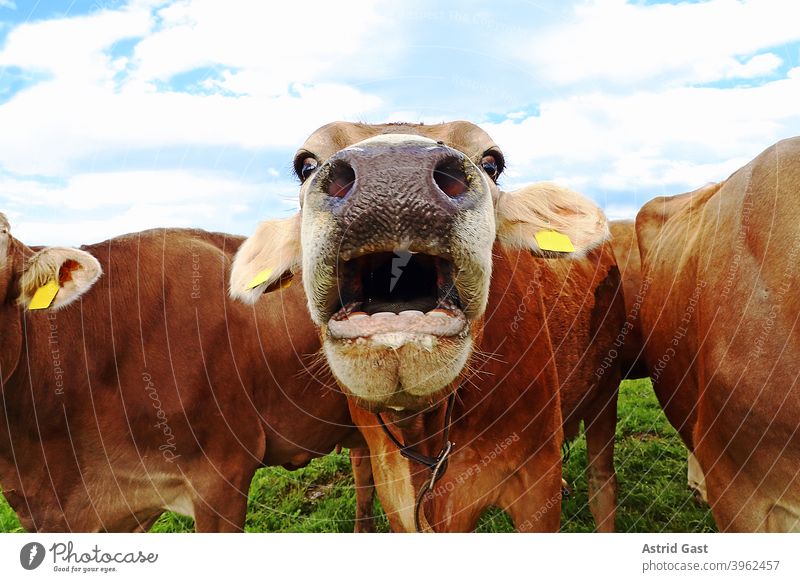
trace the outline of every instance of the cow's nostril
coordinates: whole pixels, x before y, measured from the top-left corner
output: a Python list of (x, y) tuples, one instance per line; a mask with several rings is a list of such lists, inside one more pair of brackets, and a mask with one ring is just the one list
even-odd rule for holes
[(355, 180), (355, 173), (352, 167), (344, 161), (338, 161), (331, 167), (328, 179), (327, 192), (330, 196), (340, 198), (344, 197), (351, 189)]
[(447, 160), (435, 167), (434, 174), (434, 180), (439, 188), (447, 195), (452, 198), (463, 195), (467, 190), (467, 179), (461, 163), (457, 160)]

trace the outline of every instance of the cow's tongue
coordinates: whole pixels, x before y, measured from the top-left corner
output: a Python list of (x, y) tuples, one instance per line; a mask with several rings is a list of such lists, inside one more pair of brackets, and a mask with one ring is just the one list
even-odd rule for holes
[(420, 297), (402, 301), (396, 301), (376, 299), (370, 299), (362, 305), (360, 310), (370, 315), (381, 312), (386, 312), (399, 313), (403, 311), (415, 310), (425, 313), (437, 307), (437, 302), (436, 298), (430, 297)]

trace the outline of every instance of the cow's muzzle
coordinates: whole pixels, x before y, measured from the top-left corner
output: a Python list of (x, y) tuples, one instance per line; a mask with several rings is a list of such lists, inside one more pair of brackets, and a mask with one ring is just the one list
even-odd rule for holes
[(304, 281), (313, 320), (322, 327), (324, 350), (332, 369), (344, 388), (375, 409), (385, 406), (420, 409), (436, 400), (460, 374), (472, 350), (471, 325), (482, 316), (487, 301), (495, 227), (490, 186), (480, 170), (461, 152), (433, 140), (410, 135), (380, 135), (341, 150), (327, 160), (305, 186), (302, 233)]
[(463, 332), (467, 325), (458, 293), (454, 283), (454, 264), (446, 258), (407, 251), (390, 253), (386, 252), (369, 254), (341, 263), (338, 279), (338, 308), (329, 319), (328, 326), (331, 337), (337, 339), (351, 339), (395, 332), (408, 332), (446, 337), (454, 336)]

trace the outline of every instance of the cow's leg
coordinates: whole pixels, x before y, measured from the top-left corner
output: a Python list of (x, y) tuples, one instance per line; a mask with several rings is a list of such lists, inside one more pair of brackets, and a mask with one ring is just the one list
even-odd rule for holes
[[(720, 532), (727, 533), (764, 532), (768, 507), (755, 498), (756, 490), (748, 484), (741, 474), (737, 477), (725, 479), (722, 477), (723, 471), (717, 468), (712, 468), (706, 474), (706, 479), (708, 499), (715, 522)], [(737, 474), (734, 472), (728, 476)]]
[(365, 448), (350, 449), (350, 458), (354, 478), (356, 501), (355, 533), (370, 533), (375, 532), (375, 518), (373, 509), (375, 489), (374, 479), (371, 465), (369, 449)]
[(687, 476), (688, 486), (694, 493), (698, 503), (708, 504), (708, 500), (707, 495), (705, 479), (702, 469), (694, 454), (690, 451), (688, 454), (687, 471)]
[(359, 427), (370, 451), (370, 463), (376, 492), (389, 522), (390, 529), (394, 532), (415, 532), (414, 509), (416, 497), (412, 472), (417, 473), (424, 470), (402, 457), (398, 449), (375, 424), (374, 415), (350, 403), (350, 410), (353, 421)]
[(195, 480), (205, 484), (202, 488), (196, 488), (193, 497), (193, 507), (196, 532), (243, 532), (246, 517), (249, 486), (255, 471), (254, 469), (237, 474), (232, 471), (222, 475), (215, 473), (211, 476), (206, 474)]
[(553, 454), (538, 454), (517, 472), (519, 477), (510, 479), (499, 499), (499, 506), (509, 514), (517, 531), (524, 532), (557, 532), (560, 527), (561, 505), (561, 459), (557, 445)]
[(152, 515), (142, 518), (141, 516), (136, 518), (135, 522), (129, 528), (130, 533), (143, 533), (148, 532), (153, 526), (162, 514), (163, 512), (159, 510), (159, 511)]
[(800, 533), (800, 512), (771, 497), (761, 497), (758, 488), (742, 486), (742, 479), (736, 479), (723, 486), (721, 494), (715, 497), (712, 491), (712, 485), (709, 481), (709, 498), (715, 522), (721, 532), (734, 533), (784, 533), (789, 532)]
[(243, 532), (247, 506), (247, 498), (245, 492), (234, 492), (225, 488), (218, 493), (206, 494), (196, 501), (194, 505), (195, 528), (197, 532), (205, 533), (214, 532)]
[(597, 410), (585, 419), (588, 465), (588, 489), (590, 510), (595, 520), (597, 531), (604, 532), (613, 532), (615, 528), (615, 519), (617, 500), (617, 479), (614, 467), (614, 448), (617, 412), (617, 401), (618, 389), (614, 389), (612, 394), (605, 403), (601, 403)]
[(769, 509), (765, 523), (764, 530), (771, 533), (784, 532), (792, 532), (796, 533), (800, 532), (800, 510), (796, 507), (785, 506), (778, 502)]
[(159, 512), (141, 523), (135, 528), (132, 531), (132, 533), (145, 533), (150, 531), (150, 530), (157, 521), (162, 514), (163, 513)]
[[(455, 491), (448, 496), (453, 500), (452, 505), (448, 504), (449, 498), (434, 498), (427, 503), (433, 503), (432, 509), (433, 515), (430, 515), (428, 520), (433, 531), (456, 533), (472, 532), (476, 529), (480, 518), (483, 514), (492, 504), (490, 500), (485, 498), (470, 499), (469, 495), (463, 496), (461, 491)], [(443, 514), (437, 516), (437, 510)]]
[(696, 457), (701, 466), (706, 468), (705, 480), (708, 499), (716, 524), (721, 532), (800, 532), (800, 506), (791, 498), (800, 483), (795, 467), (791, 466), (788, 472), (781, 472), (777, 469), (767, 476), (763, 471), (744, 466), (726, 452), (714, 454), (718, 445), (708, 447), (706, 440), (697, 444)]

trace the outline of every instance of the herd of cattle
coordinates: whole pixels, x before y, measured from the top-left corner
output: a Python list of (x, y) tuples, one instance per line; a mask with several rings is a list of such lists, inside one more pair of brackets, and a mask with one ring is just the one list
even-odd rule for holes
[(435, 125), (333, 123), (318, 129), (299, 150), (293, 165), (300, 181), (300, 211), (290, 219), (265, 221), (251, 238), (183, 229), (157, 229), (78, 248), (30, 247), (12, 237), (7, 219), (0, 213), (0, 489), (27, 531), (145, 531), (167, 510), (194, 517), (197, 531), (242, 531), (250, 482), (259, 466), (298, 468), (340, 446), (349, 447), (357, 490), (357, 531), (372, 530), (372, 499), (376, 493), (394, 531), (470, 531), (490, 505), (506, 510), (518, 531), (557, 531), (560, 526), (562, 447), (585, 424), (590, 507), (599, 531), (613, 531), (617, 501), (614, 452), (619, 380), (649, 376), (666, 415), (689, 449), (689, 481), (705, 498), (721, 531), (800, 531), (800, 330), (794, 329), (800, 312), (800, 137), (777, 143), (726, 180), (683, 195), (651, 199), (632, 221), (608, 224), (599, 208), (581, 195), (545, 182), (504, 193), (496, 184), (505, 164), (501, 149), (475, 124), (455, 122)]

